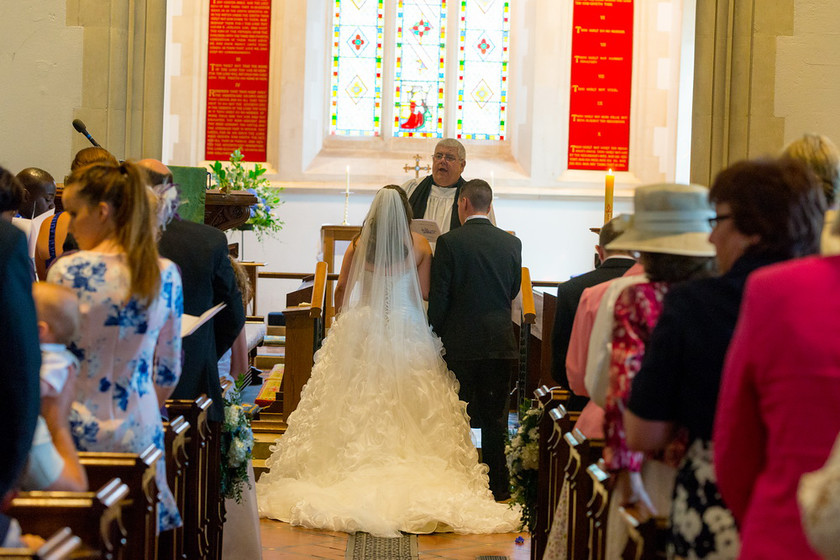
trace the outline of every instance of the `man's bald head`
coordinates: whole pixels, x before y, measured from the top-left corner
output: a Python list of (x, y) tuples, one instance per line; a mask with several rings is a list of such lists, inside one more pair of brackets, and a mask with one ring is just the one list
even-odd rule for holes
[(148, 185), (153, 187), (165, 183), (173, 183), (173, 177), (170, 169), (159, 160), (147, 158), (149, 159), (143, 159), (137, 162), (137, 165), (145, 170), (148, 178)]
[(21, 170), (16, 176), (26, 191), (26, 194), (19, 210), (20, 215), (25, 218), (33, 218), (45, 212), (54, 207), (54, 202), (56, 191), (56, 184), (52, 175), (45, 170), (33, 167)]

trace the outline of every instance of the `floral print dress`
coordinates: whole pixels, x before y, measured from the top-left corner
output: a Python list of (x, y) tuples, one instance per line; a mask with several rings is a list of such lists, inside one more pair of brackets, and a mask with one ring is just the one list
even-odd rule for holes
[[(48, 281), (70, 287), (78, 294), (82, 319), (79, 337), (71, 347), (80, 359), (81, 366), (76, 385), (76, 395), (70, 415), (70, 427), (77, 449), (84, 451), (141, 452), (151, 444), (163, 451), (164, 437), (156, 387), (172, 387), (177, 383), (181, 370), (181, 346), (180, 327), (183, 302), (181, 279), (177, 267), (170, 261), (160, 258), (161, 284), (159, 296), (147, 307), (134, 298), (128, 299), (130, 276), (125, 255), (81, 251), (61, 257), (49, 270)], [(163, 455), (157, 465), (157, 482), (160, 498), (158, 511), (160, 531), (181, 526), (181, 519), (167, 482)]]
[(632, 380), (641, 367), (646, 345), (662, 311), (665, 295), (668, 290), (668, 282), (651, 282), (631, 286), (624, 290), (616, 302), (614, 313), (615, 318), (612, 343), (612, 354), (609, 371), (609, 381), (605, 406), (605, 436), (606, 444), (604, 453), (608, 468), (613, 471), (626, 469), (632, 472), (639, 472), (646, 456), (643, 452), (633, 452), (627, 447), (623, 419), (623, 415), (629, 399)]

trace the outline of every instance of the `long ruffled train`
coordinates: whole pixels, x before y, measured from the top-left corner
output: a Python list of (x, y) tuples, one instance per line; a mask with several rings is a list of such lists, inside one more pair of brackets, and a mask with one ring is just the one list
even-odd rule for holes
[[(308, 527), (350, 532), (365, 531), (378, 536), (394, 536), (400, 532), (419, 533), (442, 532), (483, 533), (516, 531), (520, 512), (495, 502), (488, 488), (487, 467), (478, 462), (477, 452), (471, 442), (465, 404), (457, 399), (457, 382), (441, 358), (441, 344), (423, 319), (387, 321), (384, 329), (372, 329), (375, 319), (368, 308), (358, 307), (338, 317), (316, 358), (311, 377), (302, 391), (300, 404), (288, 419), (288, 430), (272, 449), (269, 468), (256, 485), (260, 515)], [(388, 331), (388, 322), (398, 326), (399, 332)]]

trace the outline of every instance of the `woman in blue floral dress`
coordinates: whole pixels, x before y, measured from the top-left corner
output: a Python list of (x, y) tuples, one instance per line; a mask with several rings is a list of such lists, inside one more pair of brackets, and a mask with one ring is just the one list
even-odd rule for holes
[[(153, 213), (141, 169), (130, 163), (117, 164), (96, 164), (75, 171), (69, 176), (63, 197), (63, 205), (71, 218), (70, 229), (82, 250), (61, 257), (48, 272), (48, 281), (72, 287), (79, 297), (82, 322), (79, 339), (73, 343), (81, 363), (70, 422), (77, 449), (87, 451), (142, 452), (150, 443), (163, 450), (164, 444), (160, 408), (177, 383), (181, 369), (181, 336), (182, 290), (180, 274), (172, 262), (158, 257), (154, 234)], [(165, 477), (165, 463), (162, 458), (157, 464), (157, 483), (160, 493), (158, 528), (162, 531), (180, 526), (181, 519)]]

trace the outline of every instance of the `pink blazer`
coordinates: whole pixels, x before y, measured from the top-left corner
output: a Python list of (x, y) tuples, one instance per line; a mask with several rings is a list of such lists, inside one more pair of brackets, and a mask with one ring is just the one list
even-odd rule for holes
[(840, 257), (818, 258), (813, 257), (767, 267), (754, 273), (748, 281), (737, 327), (726, 359), (714, 430), (715, 469), (721, 495), (739, 522), (742, 542), (741, 559), (806, 559), (819, 557), (809, 546), (802, 530), (796, 499), (797, 485), (802, 474), (820, 468), (825, 461), (840, 430)]

